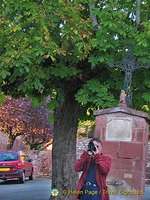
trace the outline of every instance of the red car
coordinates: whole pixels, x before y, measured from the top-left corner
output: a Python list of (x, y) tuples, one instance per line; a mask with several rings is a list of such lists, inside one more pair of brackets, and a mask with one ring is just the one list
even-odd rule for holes
[(28, 155), (24, 152), (20, 151), (0, 151), (0, 179), (5, 180), (9, 179), (18, 178), (21, 184), (25, 182), (25, 177), (29, 177), (29, 180), (33, 180), (33, 168), (32, 159), (29, 159)]

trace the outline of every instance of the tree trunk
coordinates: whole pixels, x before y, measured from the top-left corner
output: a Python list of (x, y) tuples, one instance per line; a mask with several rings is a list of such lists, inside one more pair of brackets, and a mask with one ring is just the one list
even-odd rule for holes
[(18, 135), (14, 135), (12, 129), (13, 128), (7, 125), (3, 125), (3, 127), (2, 125), (0, 130), (4, 132), (8, 137), (8, 143), (6, 148), (7, 150), (11, 150), (13, 146), (15, 140), (17, 136)]
[(7, 150), (11, 150), (13, 146), (15, 139), (20, 135), (22, 135), (22, 132), (15, 131), (13, 134), (12, 127), (9, 127), (7, 130), (7, 132), (5, 132), (8, 136), (9, 140), (8, 138)]
[(11, 150), (13, 146), (15, 139), (14, 137), (9, 137), (7, 147), (6, 149), (9, 150)]
[[(76, 136), (78, 121), (78, 114), (79, 106), (78, 102), (75, 101), (73, 92), (68, 92), (64, 90), (63, 94), (64, 98), (64, 102), (60, 103), (58, 108), (55, 111), (54, 133), (52, 156), (52, 189), (56, 188), (59, 192), (59, 195), (55, 197), (51, 195), (50, 200), (54, 199), (57, 200), (73, 200), (75, 196), (76, 195), (69, 194), (69, 191), (76, 191), (77, 175), (74, 169), (74, 165), (76, 160)], [(68, 194), (63, 194), (63, 190), (67, 193)]]

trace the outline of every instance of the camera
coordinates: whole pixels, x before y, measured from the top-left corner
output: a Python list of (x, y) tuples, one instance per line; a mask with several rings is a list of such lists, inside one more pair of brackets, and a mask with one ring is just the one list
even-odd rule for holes
[(96, 151), (96, 148), (93, 142), (89, 142), (88, 147), (88, 151), (93, 151), (91, 150)]

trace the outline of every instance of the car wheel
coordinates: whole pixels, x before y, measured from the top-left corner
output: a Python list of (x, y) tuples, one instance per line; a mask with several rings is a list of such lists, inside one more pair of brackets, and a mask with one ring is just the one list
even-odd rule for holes
[(25, 181), (25, 176), (24, 171), (22, 175), (19, 179), (20, 183), (24, 183)]
[(29, 175), (29, 180), (33, 180), (33, 168), (30, 176)]

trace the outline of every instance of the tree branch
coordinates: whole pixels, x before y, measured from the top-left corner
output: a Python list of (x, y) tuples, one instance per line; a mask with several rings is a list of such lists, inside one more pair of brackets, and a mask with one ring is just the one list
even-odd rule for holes
[(140, 8), (141, 0), (137, 0), (136, 13), (136, 26), (138, 30), (140, 27)]
[(97, 21), (96, 16), (93, 15), (92, 10), (93, 9), (95, 8), (95, 2), (91, 1), (89, 1), (89, 6), (91, 19), (93, 20), (92, 23), (93, 28), (95, 32), (101, 29), (101, 28)]
[(1, 9), (0, 13), (2, 14), (2, 6), (3, 0), (0, 0), (0, 9)]

